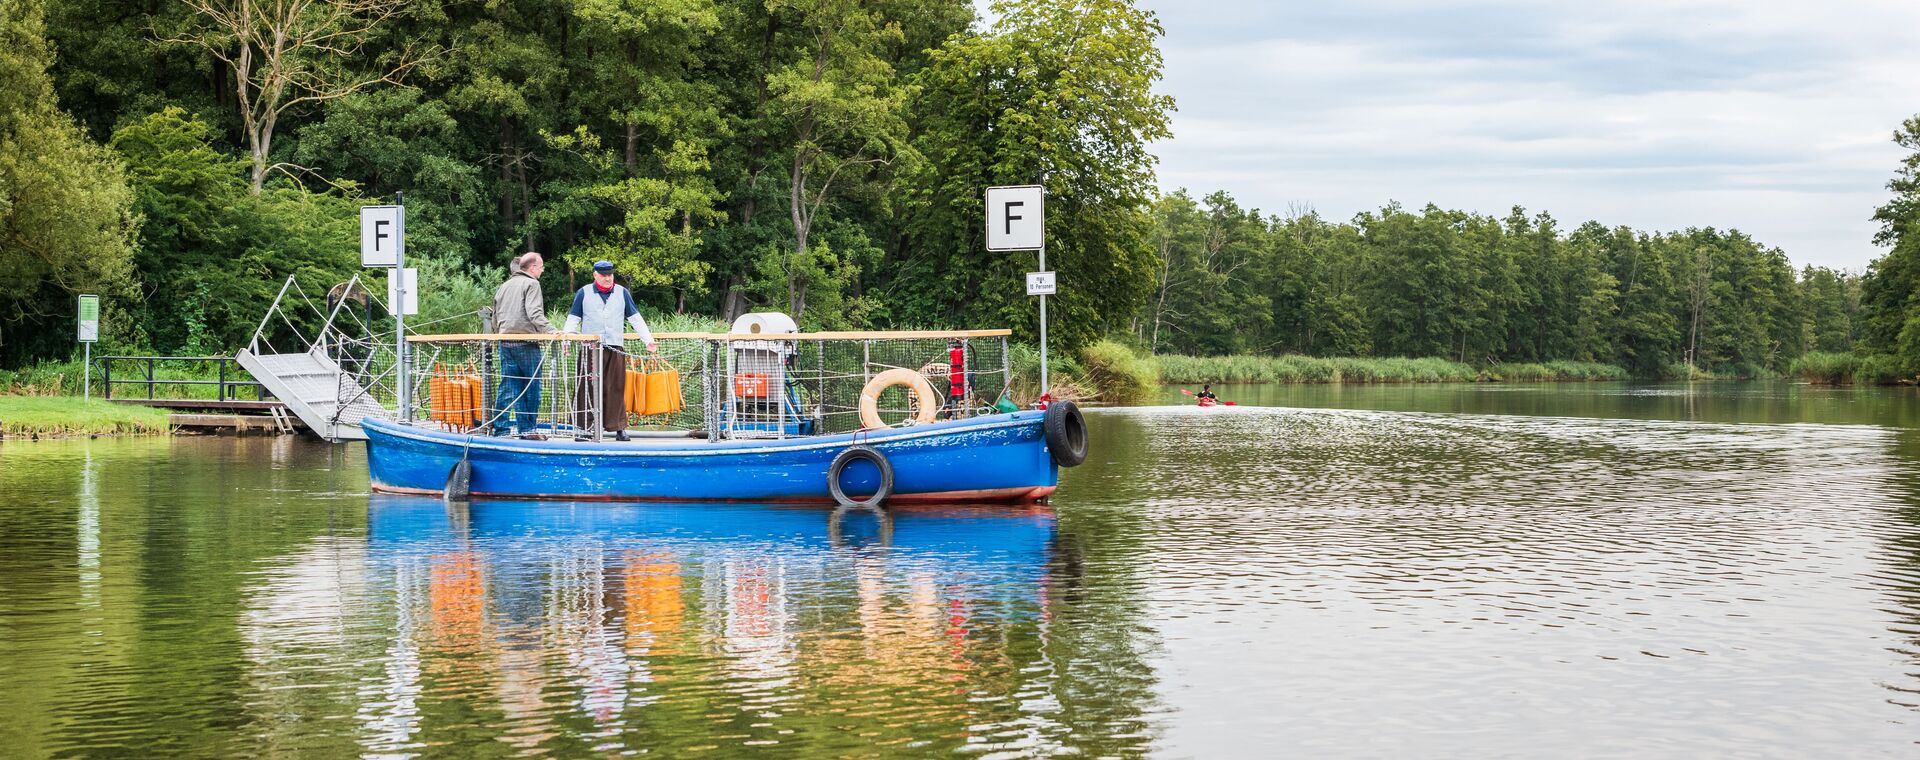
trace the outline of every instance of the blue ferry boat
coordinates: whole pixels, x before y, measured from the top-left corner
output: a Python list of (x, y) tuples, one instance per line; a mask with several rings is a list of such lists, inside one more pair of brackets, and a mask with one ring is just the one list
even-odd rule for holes
[[(682, 438), (640, 438), (630, 441), (526, 440), (457, 433), (372, 419), (364, 421), (373, 489), (391, 493), (442, 494), (455, 468), (467, 462), (469, 493), (475, 497), (595, 500), (833, 502), (835, 489), (864, 501), (1031, 502), (1054, 493), (1062, 461), (1078, 464), (1086, 449), (1079, 413), (1070, 402), (1059, 402), (1047, 410), (996, 414), (911, 427), (782, 439), (710, 440)], [(1050, 418), (1058, 441), (1048, 440)]]
[[(1020, 410), (1011, 404), (1005, 331), (800, 333), (781, 315), (746, 315), (731, 334), (661, 334), (661, 356), (606, 360), (591, 336), (458, 335), (409, 337), (427, 355), (409, 363), (463, 369), (422, 384), (426, 414), (362, 419), (374, 491), (498, 498), (645, 501), (821, 502), (873, 507), (885, 502), (1032, 502), (1045, 499), (1057, 489), (1059, 468), (1079, 465), (1088, 452), (1084, 420), (1073, 402), (1056, 402), (1041, 410)], [(513, 412), (499, 409), (490, 353), (502, 342), (546, 341), (545, 403), (532, 436), (491, 436)], [(621, 408), (603, 372), (628, 372), (626, 383), (648, 383), (633, 367), (657, 375), (672, 374), (670, 399), (627, 393), (641, 409)], [(905, 417), (889, 423), (882, 412)]]

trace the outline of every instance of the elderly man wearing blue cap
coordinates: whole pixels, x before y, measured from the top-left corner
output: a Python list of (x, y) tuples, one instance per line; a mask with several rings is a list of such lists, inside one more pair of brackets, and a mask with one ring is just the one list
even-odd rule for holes
[[(625, 400), (626, 362), (623, 322), (630, 324), (650, 353), (657, 351), (657, 344), (629, 291), (615, 281), (613, 263), (602, 260), (594, 263), (594, 281), (576, 291), (563, 332), (595, 335), (599, 338), (601, 347), (598, 358), (602, 385), (600, 423), (604, 431), (616, 433), (616, 440), (628, 440), (625, 431), (627, 412)], [(592, 398), (576, 399), (576, 408), (583, 416), (583, 429), (592, 424), (591, 414)]]

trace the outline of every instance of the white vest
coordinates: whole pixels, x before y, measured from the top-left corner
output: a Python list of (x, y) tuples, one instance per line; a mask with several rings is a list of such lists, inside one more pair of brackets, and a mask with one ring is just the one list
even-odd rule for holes
[(592, 283), (582, 287), (582, 324), (580, 332), (599, 336), (603, 346), (624, 347), (625, 316), (625, 306), (629, 297), (625, 288), (618, 284), (614, 285), (612, 293), (603, 300)]

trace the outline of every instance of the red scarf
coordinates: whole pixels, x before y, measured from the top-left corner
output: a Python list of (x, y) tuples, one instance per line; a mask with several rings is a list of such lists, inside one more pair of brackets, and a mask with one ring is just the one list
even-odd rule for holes
[(612, 286), (601, 287), (596, 281), (594, 287), (596, 291), (604, 295), (609, 295), (612, 291)]

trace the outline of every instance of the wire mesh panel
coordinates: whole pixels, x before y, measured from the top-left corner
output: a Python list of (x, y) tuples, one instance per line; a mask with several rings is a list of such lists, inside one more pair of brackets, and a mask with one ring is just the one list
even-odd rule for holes
[[(727, 348), (733, 359), (728, 371), (728, 414), (721, 427), (734, 437), (779, 437), (850, 432), (859, 429), (965, 418), (991, 412), (1007, 390), (1004, 337), (865, 338), (729, 341)], [(875, 379), (892, 370), (902, 370), (919, 379), (875, 384)], [(862, 399), (873, 383), (872, 414), (863, 415)]]

